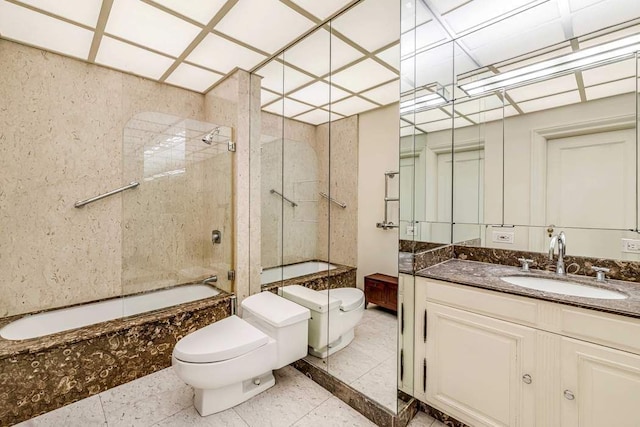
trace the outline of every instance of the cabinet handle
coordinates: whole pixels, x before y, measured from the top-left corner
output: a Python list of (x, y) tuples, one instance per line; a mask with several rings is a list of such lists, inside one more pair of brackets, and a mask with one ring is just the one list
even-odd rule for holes
[(564, 397), (568, 400), (573, 400), (575, 399), (575, 395), (569, 390), (564, 390)]
[(525, 384), (531, 384), (532, 382), (532, 377), (528, 374), (524, 374), (526, 375), (523, 375), (522, 379)]

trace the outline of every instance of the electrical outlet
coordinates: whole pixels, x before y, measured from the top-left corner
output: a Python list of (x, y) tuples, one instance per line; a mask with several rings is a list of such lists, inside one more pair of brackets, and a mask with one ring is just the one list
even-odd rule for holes
[(493, 231), (492, 234), (492, 240), (494, 243), (498, 243), (513, 244), (514, 242), (515, 237), (515, 233), (511, 231), (512, 232), (502, 231)]
[(623, 239), (625, 238), (621, 239), (622, 245), (622, 252), (627, 253), (640, 253), (640, 240), (632, 239)]
[(406, 228), (406, 235), (410, 236), (414, 235), (415, 231), (415, 226), (413, 225), (407, 225)]

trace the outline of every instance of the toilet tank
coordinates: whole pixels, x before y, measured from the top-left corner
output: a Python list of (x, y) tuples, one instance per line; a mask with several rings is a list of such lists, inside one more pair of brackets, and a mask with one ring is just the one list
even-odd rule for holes
[(242, 301), (242, 318), (274, 339), (277, 345), (277, 366), (273, 369), (278, 369), (306, 356), (308, 343), (308, 321), (311, 312), (305, 307), (266, 291), (248, 297)]

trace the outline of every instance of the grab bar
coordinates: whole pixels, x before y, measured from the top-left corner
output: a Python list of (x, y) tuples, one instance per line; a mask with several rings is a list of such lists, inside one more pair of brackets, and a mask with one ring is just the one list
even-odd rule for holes
[(134, 181), (127, 185), (111, 191), (85, 200), (77, 201), (74, 205), (75, 208), (80, 208), (88, 204), (110, 196), (124, 191), (139, 186), (139, 182)]
[(325, 198), (331, 202), (339, 206), (344, 209), (348, 206), (345, 203), (337, 201), (336, 199), (329, 197), (326, 193), (322, 192), (320, 192), (319, 195)]
[(294, 207), (298, 206), (297, 203), (293, 202), (293, 201), (286, 197), (282, 194), (274, 189), (271, 189), (270, 192), (272, 194), (276, 194), (280, 196), (280, 197), (288, 202)]

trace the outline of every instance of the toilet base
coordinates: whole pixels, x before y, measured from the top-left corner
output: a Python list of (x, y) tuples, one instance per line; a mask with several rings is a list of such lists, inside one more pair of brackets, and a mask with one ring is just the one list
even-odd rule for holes
[(309, 347), (309, 354), (316, 357), (321, 358), (325, 358), (330, 355), (344, 348), (352, 342), (355, 336), (355, 328), (346, 332), (342, 335), (335, 341), (324, 347), (319, 349)]
[(271, 370), (257, 377), (216, 389), (195, 389), (194, 405), (199, 414), (204, 417), (219, 412), (223, 411), (239, 404), (251, 398), (275, 385), (275, 379)]

